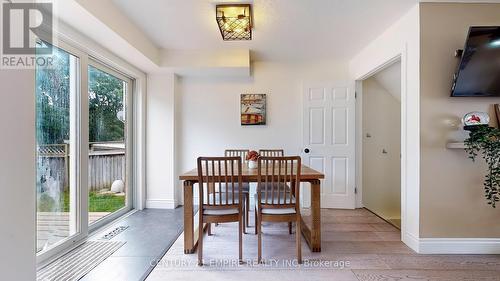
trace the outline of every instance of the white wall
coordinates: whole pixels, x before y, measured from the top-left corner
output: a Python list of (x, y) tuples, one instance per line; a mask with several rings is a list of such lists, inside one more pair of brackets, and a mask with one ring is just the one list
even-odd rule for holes
[[(178, 136), (176, 150), (179, 154), (177, 164), (179, 169), (178, 173), (185, 172), (195, 167), (197, 156), (222, 156), (226, 148), (246, 148), (258, 150), (260, 148), (283, 148), (287, 154), (300, 154), (302, 146), (302, 106), (301, 102), (303, 82), (318, 81), (332, 81), (347, 80), (347, 64), (330, 62), (322, 62), (307, 64), (290, 64), (274, 62), (256, 62), (252, 65), (253, 75), (249, 78), (199, 78), (192, 77), (180, 79), (178, 91)], [(241, 93), (260, 93), (267, 94), (267, 126), (240, 126), (240, 97)], [(182, 186), (178, 183), (178, 189)]]
[[(362, 155), (362, 163), (363, 167), (362, 172), (363, 205), (370, 210), (385, 219), (397, 224), (400, 218), (401, 206), (400, 147), (401, 124), (400, 120), (401, 104), (396, 93), (392, 94), (381, 85), (375, 77), (372, 77), (363, 81), (362, 101), (363, 113), (362, 111), (363, 119), (362, 136), (363, 140)], [(392, 84), (399, 84), (399, 81), (392, 81)], [(400, 80), (399, 76), (394, 78)], [(400, 88), (396, 89), (400, 93)], [(382, 153), (384, 149), (387, 153)]]
[(172, 73), (166, 73), (162, 74), (153, 74), (148, 76), (147, 91), (147, 122), (146, 129), (147, 133), (146, 142), (147, 157), (146, 182), (147, 189), (146, 194), (146, 208), (174, 208), (177, 204), (174, 187), (176, 182), (174, 161), (175, 153), (175, 141), (174, 137), (175, 125), (175, 92), (176, 76)]
[(2, 100), (0, 104), (0, 130), (2, 134), (0, 141), (0, 146), (2, 150), (0, 165), (0, 188), (2, 192), (0, 199), (0, 280), (14, 280), (27, 281), (35, 280), (35, 205), (35, 116), (34, 71), (24, 70), (0, 70), (0, 80)]
[(419, 5), (417, 5), (376, 39), (350, 61), (349, 70), (352, 79), (361, 80), (370, 76), (377, 70), (386, 65), (388, 61), (393, 61), (401, 57), (402, 96), (401, 101), (403, 105), (401, 117), (402, 127), (401, 143), (402, 147), (402, 168), (401, 172), (402, 180), (402, 240), (413, 249), (418, 250), (420, 204), (419, 203), (420, 189), (419, 185), (420, 177), (420, 141), (419, 136), (420, 110), (419, 106), (420, 84), (419, 71), (420, 51), (419, 34), (420, 30), (419, 21)]
[(164, 70), (174, 72), (180, 76), (192, 76), (215, 77), (250, 77), (250, 49), (233, 49), (229, 50), (225, 49), (213, 50), (177, 50), (163, 49), (160, 54), (160, 67)]

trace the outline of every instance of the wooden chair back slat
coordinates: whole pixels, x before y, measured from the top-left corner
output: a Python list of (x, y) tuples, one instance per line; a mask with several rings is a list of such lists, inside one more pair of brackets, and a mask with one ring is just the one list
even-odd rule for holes
[(199, 197), (200, 206), (203, 209), (222, 209), (240, 207), (241, 202), (242, 170), (241, 157), (199, 157), (198, 160)]
[[(234, 161), (231, 161), (231, 181), (232, 193), (232, 197), (233, 203), (235, 200), (235, 187), (234, 182), (235, 184), (234, 173)], [(239, 168), (240, 170), (240, 175), (241, 173), (241, 168)], [(240, 165), (239, 163), (238, 165)]]
[[(259, 208), (299, 208), (299, 190), (300, 176), (301, 158), (297, 156), (293, 156), (289, 157), (260, 157), (258, 163), (257, 193)], [(294, 198), (295, 202), (292, 199)]]
[[(227, 199), (229, 195), (228, 190), (228, 182), (227, 173), (224, 173), (224, 183), (226, 187), (225, 190), (225, 195)], [(227, 171), (227, 162), (228, 161), (224, 160), (224, 170)]]
[(217, 172), (215, 162), (217, 161), (213, 161), (211, 162), (210, 163), (212, 168), (211, 173), (212, 182), (214, 198), (215, 198), (215, 202), (212, 202), (212, 205), (216, 205), (218, 200), (218, 190), (217, 186), (218, 182), (216, 176), (217, 175), (216, 170)]
[[(287, 202), (287, 198), (291, 198), (291, 194), (292, 195), (290, 190), (286, 188), (284, 188), (284, 192), (283, 192), (285, 196), (284, 199), (284, 203), (287, 204), (291, 204), (291, 200), (289, 199), (288, 201), (290, 202)], [(288, 172), (288, 168), (286, 164), (285, 167), (285, 172), (284, 183), (286, 184), (288, 176), (287, 174)], [(290, 181), (291, 183), (294, 181)]]
[(284, 150), (282, 149), (260, 149), (259, 151), (259, 155), (262, 157), (280, 157), (284, 156)]
[(223, 205), (222, 198), (223, 198), (222, 194), (222, 190), (221, 173), (221, 167), (220, 160), (216, 161), (218, 169), (218, 181), (219, 201), (220, 205)]

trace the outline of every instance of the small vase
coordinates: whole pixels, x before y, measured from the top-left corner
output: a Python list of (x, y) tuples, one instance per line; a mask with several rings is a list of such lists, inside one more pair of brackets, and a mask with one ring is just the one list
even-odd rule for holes
[(248, 167), (249, 169), (253, 169), (257, 168), (258, 164), (257, 165), (257, 161), (248, 161)]

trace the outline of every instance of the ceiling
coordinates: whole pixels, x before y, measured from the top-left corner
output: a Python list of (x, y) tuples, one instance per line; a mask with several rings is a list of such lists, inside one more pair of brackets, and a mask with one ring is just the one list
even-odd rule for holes
[(215, 3), (228, 2), (224, 0), (215, 2), (207, 0), (113, 0), (114, 4), (142, 30), (159, 48), (179, 50), (205, 50), (239, 48), (251, 49), (253, 60), (291, 61), (314, 60), (348, 60), (409, 10), (419, 0), (270, 0), (236, 1), (230, 2), (253, 3), (254, 18), (253, 41), (224, 42), (221, 38), (215, 19)]
[(375, 74), (373, 77), (381, 86), (395, 98), (399, 101), (401, 101), (401, 62), (399, 61), (393, 64), (392, 64), (386, 68)]

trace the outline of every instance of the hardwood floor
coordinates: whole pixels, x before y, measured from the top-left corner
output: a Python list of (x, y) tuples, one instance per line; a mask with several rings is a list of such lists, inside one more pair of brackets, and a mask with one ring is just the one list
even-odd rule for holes
[[(252, 234), (244, 235), (244, 247), (243, 254), (246, 264), (238, 265), (237, 224), (222, 224), (217, 227), (213, 227), (214, 235), (204, 238), (204, 267), (196, 267), (196, 254), (188, 255), (183, 254), (182, 234), (158, 265), (147, 280), (236, 280), (240, 281), (249, 280), (353, 280), (358, 281), (363, 280), (454, 280), (500, 280), (500, 255), (418, 255), (400, 241), (400, 233), (398, 229), (363, 208), (356, 210), (322, 210), (322, 253), (312, 253), (304, 242), (302, 248), (305, 263), (300, 266), (289, 262), (295, 258), (294, 235), (289, 235), (287, 224), (263, 224), (263, 258), (267, 260), (265, 264), (256, 264), (257, 250), (257, 236)], [(309, 222), (306, 211), (304, 211), (305, 221)]]

